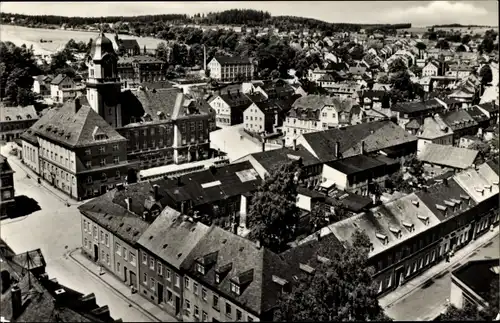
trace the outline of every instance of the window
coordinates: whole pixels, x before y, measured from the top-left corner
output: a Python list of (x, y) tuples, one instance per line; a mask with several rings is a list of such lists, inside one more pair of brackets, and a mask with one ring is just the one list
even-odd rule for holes
[(197, 262), (196, 267), (197, 272), (198, 272), (204, 275), (205, 273), (204, 266), (198, 263)]
[(217, 310), (218, 312), (219, 308), (219, 300), (218, 296), (214, 295), (213, 296), (213, 308)]
[(147, 280), (148, 282), (147, 277), (148, 279), (147, 273), (144, 273), (143, 276), (143, 281), (144, 285), (148, 286), (147, 285)]
[(105, 233), (105, 245), (109, 247), (109, 237), (108, 233)]
[(174, 284), (176, 287), (180, 287), (180, 278), (176, 273), (175, 275), (175, 279)]
[(90, 161), (86, 161), (85, 165), (87, 168), (91, 168), (92, 166), (92, 162)]
[(166, 277), (167, 281), (171, 281), (171, 273), (170, 269), (166, 269)]
[(202, 314), (202, 321), (207, 322), (208, 320), (208, 316), (207, 312), (203, 311)]
[(226, 302), (225, 311), (225, 312), (227, 316), (231, 316), (232, 310), (231, 305), (227, 303)]
[(236, 319), (237, 321), (241, 321), (242, 317), (242, 312), (238, 309), (236, 309)]
[(193, 285), (193, 291), (194, 295), (198, 295), (198, 283), (194, 282)]
[(118, 164), (119, 162), (119, 157), (117, 156), (116, 155), (113, 159), (114, 164)]
[(123, 249), (123, 256), (125, 260), (129, 260), (127, 258), (128, 253), (127, 255), (127, 250), (124, 246)]
[(110, 255), (108, 254), (106, 254), (106, 261), (109, 266), (110, 264)]
[(136, 260), (135, 253), (134, 255), (131, 251), (130, 253), (130, 262), (134, 267), (136, 264)]
[(155, 288), (155, 279), (151, 277), (150, 280), (150, 286), (151, 290), (153, 290), (154, 292)]
[(87, 238), (84, 238), (84, 245), (86, 248), (88, 243), (87, 242)]
[(240, 290), (239, 286), (234, 283), (231, 282), (231, 291), (238, 295), (240, 295)]
[(185, 277), (184, 284), (184, 288), (188, 290), (189, 290), (190, 281), (188, 277)]
[(97, 232), (97, 228), (95, 225), (93, 228), (93, 235), (95, 240), (97, 240), (98, 237)]
[(85, 155), (91, 155), (91, 149), (86, 149), (85, 151)]
[(114, 151), (118, 151), (119, 146), (117, 145), (113, 145), (113, 149)]
[(207, 290), (204, 288), (202, 288), (202, 299), (205, 301), (207, 301)]
[(149, 265), (150, 269), (154, 270), (154, 259), (151, 255), (150, 257), (150, 261)]
[(199, 309), (197, 305), (195, 305), (194, 308), (194, 316), (197, 318), (199, 318)]
[(100, 161), (100, 166), (105, 166), (106, 164), (106, 159), (104, 158), (103, 157)]
[(142, 260), (143, 264), (147, 265), (147, 256), (144, 252), (142, 255)]
[(101, 176), (101, 178), (104, 182), (107, 178), (107, 177), (106, 173), (102, 173)]
[(104, 231), (100, 230), (99, 235), (99, 240), (102, 244), (104, 241), (103, 232)]
[(190, 311), (191, 307), (190, 301), (186, 299), (185, 302), (185, 309), (188, 313)]
[(117, 179), (121, 177), (121, 174), (119, 170), (117, 170), (115, 174), (115, 178), (117, 178)]
[(99, 152), (102, 153), (106, 152), (105, 151), (105, 146), (100, 146), (99, 148)]
[(157, 266), (157, 271), (159, 276), (163, 276), (163, 268), (162, 264), (158, 261)]
[(217, 284), (220, 283), (220, 275), (217, 273), (215, 273), (215, 281)]
[(87, 178), (87, 182), (88, 184), (92, 184), (93, 181), (92, 176), (88, 176)]

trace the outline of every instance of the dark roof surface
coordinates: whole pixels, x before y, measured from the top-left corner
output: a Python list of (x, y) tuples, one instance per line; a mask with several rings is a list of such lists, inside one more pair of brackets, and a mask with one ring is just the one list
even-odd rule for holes
[(322, 161), (329, 161), (337, 159), (334, 154), (335, 143), (339, 141), (339, 151), (342, 158), (346, 158), (360, 154), (361, 146), (361, 141), (365, 141), (365, 150), (367, 153), (389, 148), (402, 144), (417, 141), (417, 138), (392, 122), (387, 120), (378, 121), (350, 126), (344, 128), (308, 133), (302, 135), (311, 148)]
[(269, 172), (271, 170), (281, 164), (287, 163), (293, 160), (297, 160), (297, 157), (301, 158), (304, 166), (308, 166), (318, 164), (321, 162), (301, 145), (297, 145), (297, 151), (289, 148), (283, 148), (265, 151), (252, 154), (251, 155), (257, 162), (263, 166), (265, 170)]
[(338, 160), (330, 162), (325, 164), (347, 175), (352, 175), (383, 166), (385, 165), (385, 163), (374, 158), (368, 156), (362, 155), (359, 155), (351, 157), (342, 160)]
[(238, 57), (220, 56), (216, 56), (215, 59), (222, 65), (228, 65), (247, 64), (251, 64), (250, 59), (246, 57)]
[[(499, 279), (498, 268), (500, 264), (499, 258), (495, 259), (489, 259), (470, 261), (464, 265), (455, 270), (452, 274), (477, 294), (483, 298), (486, 302), (490, 301), (489, 296), (491, 285), (494, 283), (498, 284)], [(492, 270), (496, 267), (497, 273)]]

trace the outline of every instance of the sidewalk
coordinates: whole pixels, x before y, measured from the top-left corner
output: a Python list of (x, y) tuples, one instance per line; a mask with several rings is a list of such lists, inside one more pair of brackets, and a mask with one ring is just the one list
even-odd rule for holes
[[(56, 188), (52, 186), (40, 176), (34, 172), (34, 171), (22, 163), (22, 162), (17, 156), (7, 155), (6, 156), (9, 162), (14, 164), (22, 170), (26, 174), (30, 176), (34, 184), (40, 186), (44, 188), (57, 198), (62, 201), (71, 205), (79, 205), (82, 203), (77, 201), (72, 199), (67, 195), (63, 193)], [(37, 179), (40, 177), (41, 179), (41, 184), (38, 184)]]
[(70, 258), (99, 279), (127, 302), (134, 304), (141, 312), (155, 321), (164, 322), (178, 322), (178, 320), (168, 314), (163, 310), (140, 295), (139, 293), (131, 294), (130, 288), (117, 278), (111, 274), (107, 272), (103, 275), (99, 275), (99, 266), (81, 254), (81, 249), (79, 248), (69, 253)]
[(499, 234), (499, 228), (497, 225), (493, 231), (489, 231), (485, 233), (476, 240), (469, 242), (469, 244), (456, 252), (454, 256), (450, 259), (450, 263), (443, 260), (420, 275), (416, 277), (394, 291), (387, 294), (379, 299), (379, 304), (385, 309), (390, 308), (395, 303), (401, 300), (426, 283), (430, 279), (450, 269), (455, 269), (454, 266), (469, 256), (472, 252), (486, 244), (497, 235)]

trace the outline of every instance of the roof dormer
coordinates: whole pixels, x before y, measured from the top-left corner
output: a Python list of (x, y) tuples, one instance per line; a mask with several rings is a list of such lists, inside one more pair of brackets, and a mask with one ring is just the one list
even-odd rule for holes
[(239, 274), (231, 279), (230, 284), (231, 282), (231, 292), (235, 293), (237, 295), (241, 295), (242, 290), (247, 286), (253, 281), (254, 269), (251, 269), (246, 271)]
[(232, 267), (232, 262), (230, 262), (220, 267), (215, 269), (215, 283), (218, 284), (224, 279), (227, 274), (231, 271)]
[(389, 243), (389, 240), (387, 236), (383, 234), (379, 233), (376, 233), (376, 237), (381, 241), (383, 245), (385, 245)]
[(208, 268), (209, 268), (216, 263), (218, 255), (218, 251), (214, 251), (216, 252), (213, 252), (198, 258), (196, 261), (195, 266), (196, 272), (200, 274), (205, 275), (206, 272)]
[(393, 227), (389, 227), (389, 230), (397, 237), (395, 238), (400, 238), (402, 237), (402, 233), (400, 228)]

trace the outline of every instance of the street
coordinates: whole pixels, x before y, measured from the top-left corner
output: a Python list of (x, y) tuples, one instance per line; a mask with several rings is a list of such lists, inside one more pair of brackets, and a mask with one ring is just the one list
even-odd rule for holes
[(446, 300), (450, 298), (451, 284), (451, 272), (469, 260), (475, 260), (499, 257), (500, 242), (498, 233), (491, 241), (479, 249), (473, 252), (465, 259), (456, 264), (451, 268), (443, 273), (437, 275), (420, 287), (386, 309), (386, 314), (395, 320), (400, 321), (410, 321), (408, 320), (422, 321), (431, 320), (440, 314), (446, 305)]
[(135, 306), (130, 304), (120, 295), (110, 288), (99, 279), (88, 272), (68, 257), (69, 252), (81, 246), (80, 215), (76, 205), (66, 206), (65, 201), (59, 198), (45, 187), (41, 187), (33, 177), (27, 178), (26, 173), (20, 166), (21, 160), (8, 154), (8, 149), (5, 145), (1, 150), (3, 155), (7, 157), (12, 168), (15, 172), (14, 177), (16, 196), (25, 196), (36, 201), (40, 209), (30, 214), (12, 219), (6, 219), (1, 221), (1, 237), (16, 253), (20, 253), (37, 248), (41, 249), (47, 263), (47, 272), (50, 278), (56, 278), (60, 283), (85, 294), (94, 292), (99, 306), (108, 305), (111, 315), (115, 319), (121, 318), (125, 321), (150, 322), (154, 321)]

